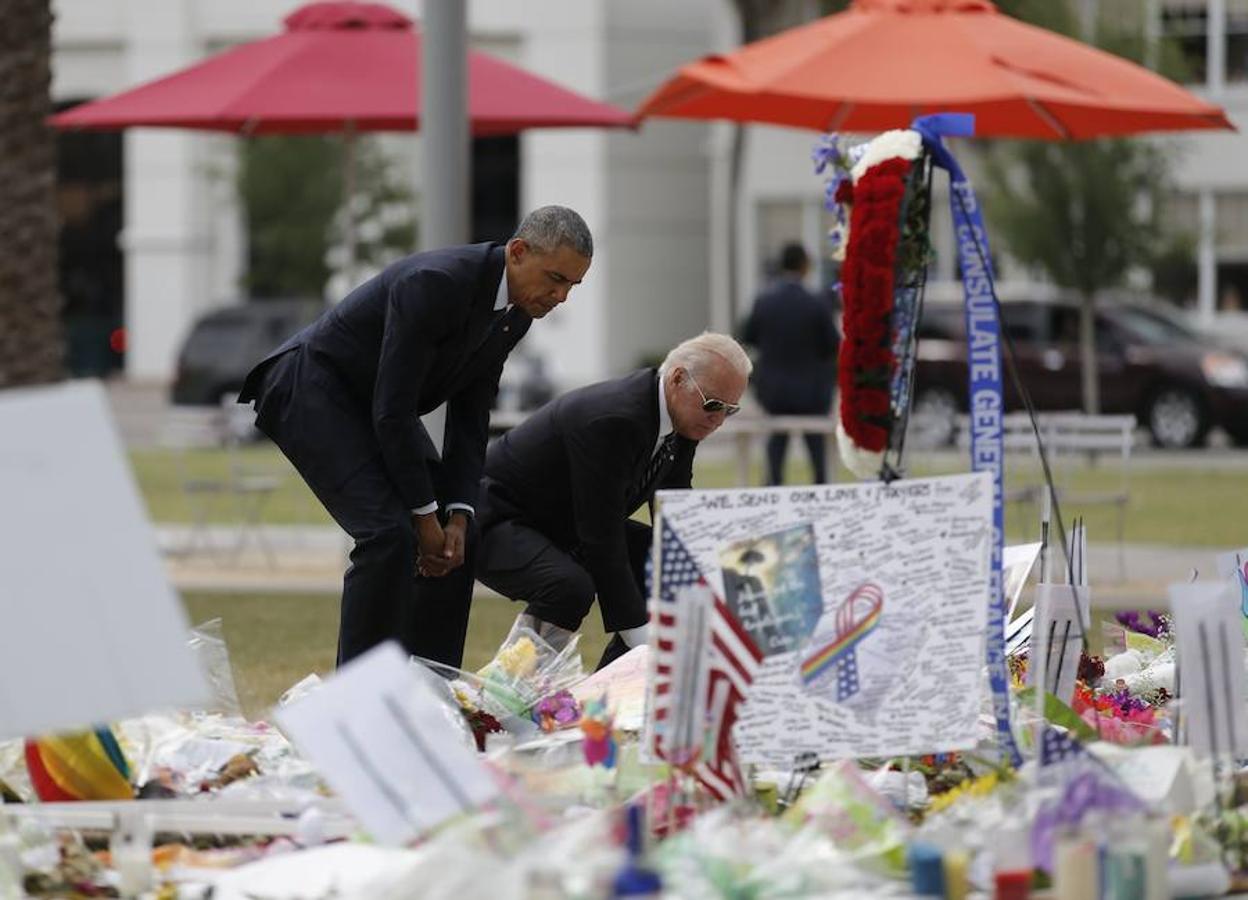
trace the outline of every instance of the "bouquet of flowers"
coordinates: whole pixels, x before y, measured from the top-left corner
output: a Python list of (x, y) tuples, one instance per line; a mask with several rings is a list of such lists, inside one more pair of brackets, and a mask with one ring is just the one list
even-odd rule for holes
[(578, 650), (579, 635), (572, 635), (565, 645), (557, 649), (530, 627), (523, 624), (522, 618), (517, 621), (491, 661), (475, 673), (454, 668), (428, 659), (414, 658), (443, 679), (454, 702), (473, 734), (479, 749), (483, 749), (487, 734), (506, 732), (519, 736), (532, 736), (539, 727), (547, 731), (573, 726), (580, 716), (579, 705), (567, 690), (583, 678), (582, 662)]
[(1134, 745), (1165, 742), (1156, 708), (1144, 700), (1133, 696), (1124, 689), (1097, 693), (1080, 682), (1075, 689), (1073, 708), (1083, 721), (1098, 732), (1101, 739), (1117, 744)]
[[(518, 619), (491, 661), (477, 672), (483, 707), (499, 718), (510, 716), (530, 717), (541, 700), (566, 690), (584, 677), (578, 646), (580, 635), (574, 635), (563, 647), (556, 649), (534, 630)], [(547, 712), (554, 718), (557, 712), (553, 708)]]

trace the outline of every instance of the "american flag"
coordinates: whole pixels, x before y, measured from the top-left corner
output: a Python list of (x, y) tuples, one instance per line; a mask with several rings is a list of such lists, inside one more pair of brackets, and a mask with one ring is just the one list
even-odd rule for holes
[(1066, 731), (1057, 729), (1050, 725), (1045, 725), (1041, 734), (1040, 749), (1040, 766), (1049, 766), (1069, 761), (1081, 757), (1087, 753), (1080, 742)]
[[(715, 796), (721, 800), (745, 791), (745, 780), (736, 759), (731, 733), (739, 705), (746, 697), (764, 656), (721, 598), (714, 595), (696, 563), (666, 519), (660, 518), (660, 549), (658, 593), (652, 618), (654, 635), (653, 748), (656, 755), (675, 763), (697, 760), (688, 770)], [(705, 662), (706, 677), (699, 677), (700, 656), (710, 647)]]

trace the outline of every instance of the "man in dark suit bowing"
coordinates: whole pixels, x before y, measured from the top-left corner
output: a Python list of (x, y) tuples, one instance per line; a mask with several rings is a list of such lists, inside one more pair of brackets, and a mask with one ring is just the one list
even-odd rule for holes
[[(418, 253), (392, 264), (271, 354), (248, 375), (239, 402), (255, 401), (257, 427), (276, 442), (336, 521), (355, 541), (344, 582), (338, 652), (340, 665), (390, 637), (399, 639), (410, 652), (460, 666), (468, 610), (440, 602), (471, 586), (471, 561), (465, 566), (466, 532), (476, 507), (490, 411), (506, 356), (532, 324), (564, 300), (589, 269), (593, 251), (591, 233), (577, 212), (550, 205), (529, 213), (507, 245), (484, 243)], [(446, 402), (447, 414), (441, 456), (418, 418)]]
[(527, 604), (521, 622), (557, 646), (579, 628), (597, 596), (605, 630), (614, 634), (599, 667), (645, 640), (647, 610), (644, 592), (644, 564), (651, 542), (650, 528), (628, 517), (660, 488), (690, 488), (695, 447), (737, 411), (752, 367), (743, 349), (730, 337), (707, 332), (672, 349), (660, 369), (648, 369), (572, 391), (551, 402), (494, 443), (488, 450), (480, 500), (480, 547), (477, 558), (476, 578), (499, 593)]

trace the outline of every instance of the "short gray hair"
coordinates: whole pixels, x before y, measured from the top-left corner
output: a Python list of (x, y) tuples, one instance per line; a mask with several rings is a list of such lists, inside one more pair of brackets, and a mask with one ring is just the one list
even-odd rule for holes
[(668, 372), (678, 366), (686, 369), (696, 378), (708, 374), (713, 367), (726, 363), (747, 380), (752, 372), (752, 363), (746, 352), (736, 340), (725, 334), (708, 331), (684, 341), (670, 351), (664, 361), (663, 369)]
[(544, 253), (552, 252), (563, 246), (569, 247), (579, 255), (587, 259), (593, 259), (593, 240), (589, 229), (582, 217), (572, 209), (556, 205), (548, 205), (533, 210), (524, 218), (514, 235), (513, 239), (522, 239), (535, 249)]

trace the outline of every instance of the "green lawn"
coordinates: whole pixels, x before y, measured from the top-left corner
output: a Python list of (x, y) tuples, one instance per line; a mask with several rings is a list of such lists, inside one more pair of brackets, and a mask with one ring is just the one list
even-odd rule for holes
[[(1130, 503), (1126, 520), (1126, 540), (1133, 542), (1215, 547), (1243, 546), (1248, 540), (1243, 511), (1248, 508), (1248, 470), (1204, 468), (1190, 463), (1179, 465), (1160, 459), (1134, 465), (1129, 477)], [(188, 477), (225, 477), (233, 465), (246, 472), (280, 473), (285, 477), (281, 487), (265, 502), (263, 520), (275, 524), (328, 524), (329, 518), (282, 456), (269, 445), (241, 449), (234, 458), (215, 450), (180, 455), (171, 451), (137, 451), (131, 454), (134, 471), (153, 521), (189, 521), (193, 508), (181, 486)], [(1058, 470), (1058, 484), (1078, 492), (1117, 490), (1119, 469), (1107, 463), (1097, 467), (1080, 466)], [(1072, 505), (1062, 511), (1067, 522), (1076, 515), (1085, 515), (1093, 541), (1111, 541), (1115, 532), (1114, 511), (1109, 507), (1076, 508)], [(727, 462), (704, 462), (695, 468), (695, 487), (733, 487), (736, 467)], [(1007, 534), (1012, 541), (1037, 534), (1035, 508), (1011, 506), (1007, 511)], [(230, 521), (237, 515), (228, 497), (215, 497), (203, 502), (209, 520)], [(1040, 478), (1032, 466), (1018, 465), (1007, 471), (1007, 487), (1037, 484)], [(911, 475), (938, 474), (965, 469), (946, 458), (940, 465), (924, 464), (920, 457), (911, 465)], [(790, 479), (798, 483), (810, 477), (806, 464), (791, 464)], [(751, 482), (761, 483), (761, 463), (755, 463)], [(838, 480), (847, 481), (852, 477), (841, 469)]]
[[(223, 595), (190, 593), (182, 598), (191, 621), (197, 624), (217, 617), (221, 618), (239, 696), (246, 713), (253, 718), (263, 718), (282, 692), (311, 672), (324, 675), (334, 669), (339, 601), (337, 595)], [(465, 669), (476, 670), (490, 660), (521, 608), (492, 594), (479, 594), (474, 602), (465, 652)], [(592, 671), (606, 643), (600, 620), (593, 614), (585, 621), (580, 644), (585, 671)]]
[[(332, 670), (338, 614), (338, 596), (249, 596), (192, 594), (183, 598), (193, 622), (221, 616), (242, 702), (249, 715), (263, 716), (282, 691), (309, 673)], [(1228, 547), (1248, 544), (1243, 510), (1248, 509), (1248, 473), (1158, 460), (1137, 463), (1128, 477), (1131, 499), (1125, 532), (1129, 541), (1191, 546)], [(224, 476), (233, 463), (248, 471), (280, 472), (288, 476), (264, 509), (264, 521), (277, 524), (328, 523), (328, 517), (280, 455), (269, 446), (242, 450), (233, 461), (221, 452), (195, 453), (183, 458), (165, 450), (132, 453), (134, 470), (152, 517), (158, 521), (187, 521), (192, 510), (181, 487), (186, 477)], [(474, 670), (487, 662), (506, 633), (520, 608), (489, 594), (481, 594), (474, 605), (464, 664)], [(1059, 483), (1072, 491), (1117, 489), (1118, 470), (1110, 465), (1090, 469), (1087, 465), (1059, 472)], [(1113, 540), (1113, 512), (1107, 508), (1076, 509), (1073, 505), (1063, 510), (1068, 526), (1074, 515), (1086, 515), (1094, 542)], [(735, 469), (731, 463), (703, 462), (695, 470), (696, 487), (732, 487)], [(1012, 506), (1007, 511), (1007, 531), (1012, 541), (1036, 536), (1035, 509)], [(581, 642), (586, 669), (593, 667), (605, 642), (599, 619), (590, 616)], [(965, 468), (946, 455), (940, 464), (911, 464), (912, 475), (940, 474)], [(1006, 485), (1019, 486), (1038, 483), (1038, 474), (1026, 467), (1011, 467)], [(219, 497), (208, 508), (209, 518), (226, 522), (236, 513)], [(792, 468), (790, 478), (796, 483), (809, 477), (804, 464)], [(760, 472), (756, 464), (752, 479), (758, 484)], [(851, 477), (841, 470), (839, 480), (848, 481)]]

